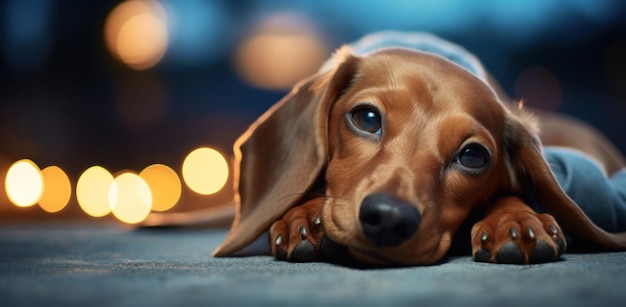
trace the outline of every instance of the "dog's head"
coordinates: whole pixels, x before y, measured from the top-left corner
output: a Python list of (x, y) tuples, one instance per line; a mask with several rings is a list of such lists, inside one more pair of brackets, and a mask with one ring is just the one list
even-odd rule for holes
[(539, 189), (538, 197), (555, 202), (571, 202), (560, 190), (542, 157), (539, 143), (533, 128), (503, 105), (488, 84), (463, 68), (439, 56), (403, 49), (388, 49), (362, 57), (353, 56), (346, 47), (336, 57), (336, 66), (305, 80), (257, 121), (236, 144), (236, 158), (241, 162), (237, 171), (239, 206), (236, 219), (227, 238), (217, 252), (218, 256), (231, 254), (249, 244), (287, 211), (321, 183), (326, 201), (322, 213), (322, 225), (327, 236), (332, 240), (346, 246), (354, 258), (365, 263), (390, 264), (429, 264), (439, 261), (449, 249), (454, 234), (472, 209), (485, 204), (497, 193), (520, 193), (530, 179), (545, 185)]
[(487, 202), (506, 177), (503, 158), (506, 111), (487, 85), (463, 69), (439, 57), (405, 50), (389, 50), (365, 58), (348, 60), (359, 62), (358, 69), (349, 85), (331, 108), (329, 126), (329, 160), (326, 172), (326, 194), (329, 199), (323, 210), (323, 221), (326, 233), (333, 240), (349, 247), (352, 255), (364, 261), (426, 264), (441, 259), (446, 252), (458, 227), (474, 206)]

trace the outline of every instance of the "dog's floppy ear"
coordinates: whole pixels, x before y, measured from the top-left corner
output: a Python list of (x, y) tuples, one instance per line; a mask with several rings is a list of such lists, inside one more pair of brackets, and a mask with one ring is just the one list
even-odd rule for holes
[(576, 204), (566, 194), (559, 185), (543, 155), (540, 141), (534, 128), (528, 125), (529, 120), (523, 120), (515, 114), (508, 113), (505, 125), (505, 141), (506, 153), (509, 166), (510, 190), (528, 199), (525, 199), (537, 205), (548, 213), (554, 216), (561, 227), (567, 230), (567, 234), (575, 238), (577, 242), (589, 248), (601, 247), (611, 250), (623, 250), (626, 246), (626, 233), (615, 234), (606, 232), (594, 224)]
[(328, 122), (331, 106), (352, 79), (357, 69), (359, 58), (353, 56), (344, 46), (335, 57), (336, 64), (331, 68), (321, 72), (299, 83), (290, 93), (261, 116), (235, 143), (235, 185), (237, 208), (234, 222), (225, 240), (214, 252), (214, 256), (229, 256), (247, 246), (264, 232), (302, 198), (309, 191), (321, 174), (327, 162), (328, 156)]

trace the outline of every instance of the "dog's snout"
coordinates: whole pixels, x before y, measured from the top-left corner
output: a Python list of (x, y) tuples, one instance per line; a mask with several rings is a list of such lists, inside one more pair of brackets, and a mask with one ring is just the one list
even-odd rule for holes
[(376, 246), (396, 246), (401, 244), (410, 238), (416, 232), (421, 220), (421, 216), (416, 207), (385, 194), (378, 193), (367, 196), (361, 203), (359, 214), (359, 218), (363, 232)]

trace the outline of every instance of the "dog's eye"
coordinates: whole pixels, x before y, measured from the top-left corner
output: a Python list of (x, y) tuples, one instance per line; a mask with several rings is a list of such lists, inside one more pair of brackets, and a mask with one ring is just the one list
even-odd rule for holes
[(350, 115), (350, 119), (353, 125), (358, 129), (371, 133), (379, 135), (382, 131), (381, 126), (381, 117), (378, 111), (372, 107), (369, 106), (365, 107), (359, 107), (352, 111)]
[(456, 158), (456, 161), (465, 167), (473, 169), (481, 168), (485, 166), (489, 163), (490, 157), (489, 153), (483, 146), (476, 144), (470, 144), (462, 149), (458, 154)]

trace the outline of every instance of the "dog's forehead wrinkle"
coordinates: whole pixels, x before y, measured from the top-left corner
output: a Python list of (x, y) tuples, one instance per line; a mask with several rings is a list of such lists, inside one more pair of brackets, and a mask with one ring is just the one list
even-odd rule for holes
[(395, 94), (397, 90), (398, 83), (396, 79), (396, 75), (389, 58), (386, 57), (381, 59), (374, 58), (379, 64), (382, 68), (385, 73), (386, 78), (390, 84), (389, 85), (384, 92), (387, 96), (386, 98), (390, 100), (395, 100)]
[[(394, 91), (385, 94), (393, 95), (397, 92), (408, 90), (416, 98), (414, 103), (421, 104), (423, 109), (430, 110), (434, 107), (441, 107), (445, 108), (450, 105), (465, 105), (466, 100), (471, 100), (479, 102), (470, 104), (485, 109), (484, 101), (492, 102), (497, 100), (493, 90), (478, 78), (460, 69), (453, 64), (434, 56), (420, 53), (396, 53), (392, 52), (377, 56), (372, 56), (372, 62), (382, 64), (374, 65), (366, 65), (362, 71), (385, 84)], [(386, 74), (380, 74), (380, 70), (375, 68), (382, 65)], [(393, 69), (388, 67), (394, 62)], [(405, 80), (399, 83), (398, 80)]]
[[(412, 114), (426, 114), (430, 112), (445, 112), (453, 105), (458, 105), (462, 102), (448, 97), (455, 97), (459, 99), (469, 96), (481, 96), (477, 92), (483, 93), (475, 89), (475, 85), (466, 78), (459, 78), (450, 72), (445, 65), (450, 63), (431, 65), (433, 60), (428, 58), (399, 56), (393, 54), (384, 56), (373, 56), (363, 65), (355, 82), (360, 85), (360, 91), (374, 92), (382, 103), (390, 110), (410, 103), (413, 108)], [(482, 83), (476, 86), (481, 87)]]

